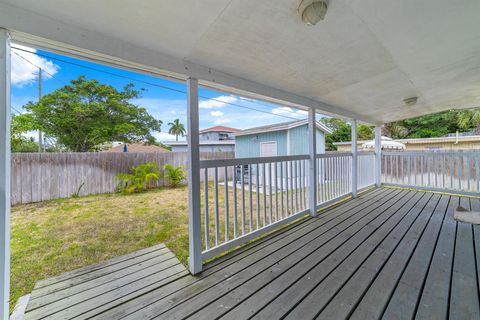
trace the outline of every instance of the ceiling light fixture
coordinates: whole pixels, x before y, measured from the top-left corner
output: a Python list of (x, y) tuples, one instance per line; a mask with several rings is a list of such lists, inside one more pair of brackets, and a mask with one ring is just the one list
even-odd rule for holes
[(416, 97), (412, 97), (404, 99), (403, 102), (408, 106), (412, 106), (416, 104), (418, 100), (418, 97), (414, 96)]
[(303, 0), (299, 6), (298, 11), (301, 15), (302, 21), (308, 25), (315, 25), (319, 22), (324, 19), (328, 8), (327, 0)]

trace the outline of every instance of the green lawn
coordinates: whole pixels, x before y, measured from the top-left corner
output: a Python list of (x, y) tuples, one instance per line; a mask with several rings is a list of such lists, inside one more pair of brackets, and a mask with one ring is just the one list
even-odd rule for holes
[(171, 249), (182, 262), (186, 264), (188, 253), (187, 187), (181, 187), (176, 189), (162, 188), (138, 194), (127, 195), (113, 194), (64, 199), (16, 206), (11, 209), (11, 311), (19, 297), (32, 291), (35, 281), (57, 275), (67, 271), (131, 252), (163, 242)]

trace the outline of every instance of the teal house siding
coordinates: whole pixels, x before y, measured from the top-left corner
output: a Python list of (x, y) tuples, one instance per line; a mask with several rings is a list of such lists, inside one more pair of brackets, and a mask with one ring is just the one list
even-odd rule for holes
[(235, 149), (237, 158), (260, 157), (260, 144), (263, 142), (270, 142), (274, 141), (277, 142), (277, 155), (281, 156), (284, 155), (288, 155), (287, 150), (287, 130), (281, 130), (283, 131), (268, 132), (250, 135), (238, 136), (235, 139)]
[[(277, 145), (277, 156), (294, 155), (303, 155), (309, 153), (308, 130), (308, 125), (304, 125), (288, 129), (269, 132), (256, 133), (252, 134), (236, 136), (235, 141), (236, 158), (260, 157), (260, 146), (262, 142), (270, 142), (275, 141)], [(325, 153), (325, 139), (324, 132), (317, 128), (317, 153)]]

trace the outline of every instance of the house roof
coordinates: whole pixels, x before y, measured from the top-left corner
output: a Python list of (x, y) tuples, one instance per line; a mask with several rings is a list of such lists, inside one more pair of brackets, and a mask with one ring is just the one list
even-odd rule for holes
[[(168, 152), (170, 151), (162, 147), (154, 145), (149, 145), (141, 143), (127, 143), (127, 152), (131, 152), (136, 153), (134, 152), (143, 153), (163, 153)], [(106, 152), (124, 152), (124, 144), (120, 144), (110, 149), (105, 151)]]
[[(308, 120), (302, 120), (298, 121), (294, 121), (275, 124), (269, 125), (250, 128), (239, 132), (234, 135), (239, 136), (255, 134), (278, 131), (287, 130), (308, 124)], [(319, 129), (328, 134), (332, 132), (330, 129), (320, 122), (316, 121), (317, 129)]]
[[(0, 26), (10, 30), (13, 41), (140, 72), (167, 77), (183, 81), (190, 77), (198, 79), (201, 86), (307, 110), (311, 108), (324, 113), (377, 124), (405, 119), (455, 108), (477, 107), (480, 103), (480, 77), (479, 40), (478, 16), (480, 0), (464, 0), (460, 6), (457, 1), (425, 0), (421, 1), (373, 0), (330, 1), (325, 19), (314, 26), (303, 24), (299, 8), (300, 0), (265, 0), (259, 1), (223, 0), (211, 1), (189, 0), (140, 1), (46, 0), (0, 0)], [(418, 96), (416, 105), (406, 105), (404, 99)]]
[[(480, 142), (480, 135), (476, 135), (472, 136), (444, 137), (426, 138), (420, 138), (398, 139), (393, 140), (405, 144), (424, 144), (433, 143), (454, 142), (458, 141), (465, 142)], [(351, 145), (351, 141), (346, 142), (334, 142), (333, 145)], [(363, 140), (361, 141), (357, 141), (357, 144), (362, 144), (371, 140)]]
[[(235, 145), (235, 140), (231, 139), (233, 140), (203, 140), (199, 141), (199, 144), (202, 145)], [(166, 141), (168, 142), (164, 142), (165, 145), (172, 146), (184, 146), (188, 145), (187, 141)]]
[(215, 126), (213, 127), (212, 127), (200, 130), (200, 133), (213, 132), (224, 132), (233, 133), (241, 131), (242, 130), (234, 128), (223, 126)]

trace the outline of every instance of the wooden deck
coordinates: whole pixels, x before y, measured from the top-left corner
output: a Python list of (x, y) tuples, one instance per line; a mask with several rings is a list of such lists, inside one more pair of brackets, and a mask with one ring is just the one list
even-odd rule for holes
[(411, 319), (479, 319), (480, 227), (453, 221), (453, 211), (457, 204), (480, 211), (480, 199), (467, 198), (387, 188), (381, 188), (324, 212), (319, 217), (305, 219), (267, 237), (208, 264), (201, 276), (191, 277), (167, 249), (162, 246), (151, 248), (95, 266), (89, 267), (38, 283), (28, 306), (27, 319), (153, 319), (178, 319), (182, 318), (205, 319), (225, 318), (232, 319), (254, 318), (259, 319), (344, 319)]

